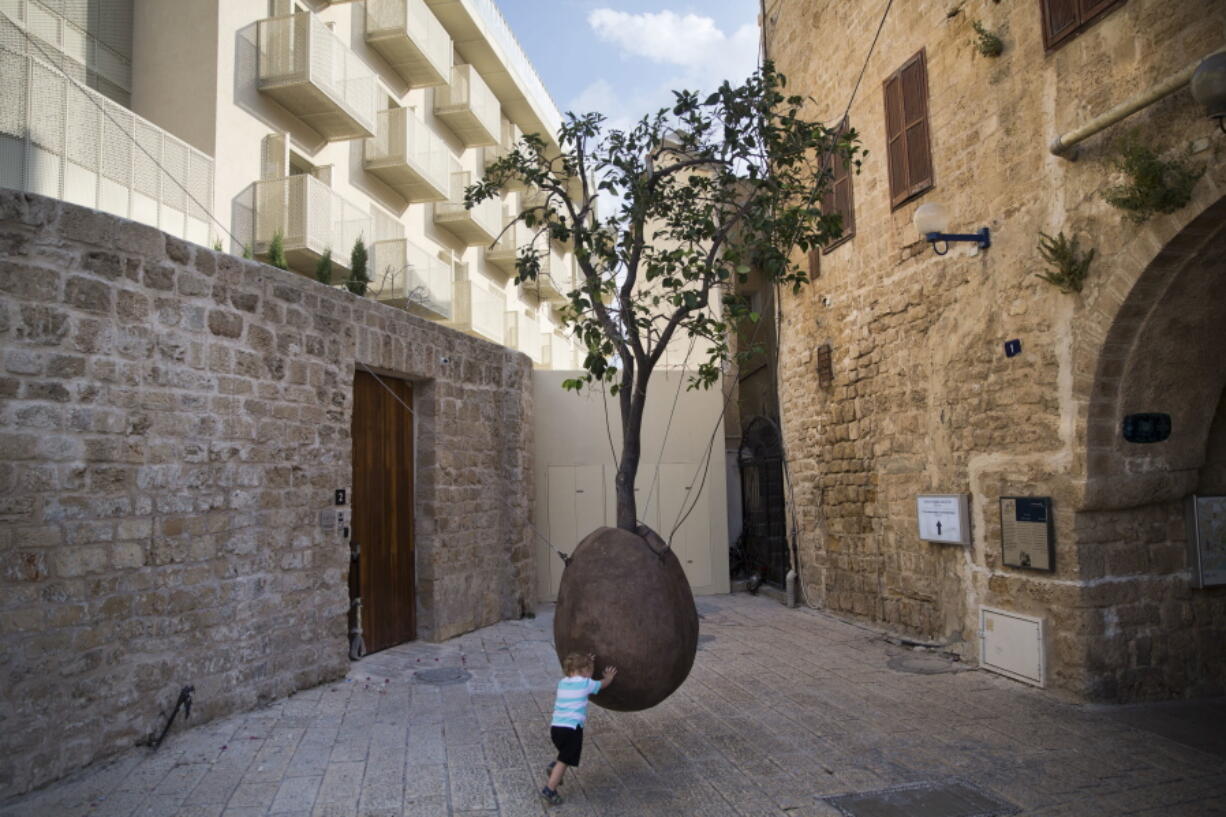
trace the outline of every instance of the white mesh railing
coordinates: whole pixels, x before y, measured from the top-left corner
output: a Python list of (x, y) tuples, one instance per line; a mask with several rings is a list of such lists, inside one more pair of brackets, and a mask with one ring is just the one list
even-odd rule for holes
[(473, 184), (473, 174), (468, 171), (456, 171), (451, 173), (448, 200), (436, 204), (436, 216), (445, 221), (460, 218), (469, 218), (491, 236), (497, 236), (502, 226), (502, 210), (500, 200), (495, 198), (485, 200), (468, 209), (464, 203), (464, 193), (467, 187)]
[(541, 79), (493, 0), (463, 0), (463, 4), (475, 11), (477, 17), (483, 21), (492, 38), (505, 56), (507, 64), (519, 87), (523, 90), (542, 116), (544, 123), (551, 131), (551, 135), (555, 138), (561, 124), (561, 115)]
[(467, 109), (482, 125), (485, 130), (497, 138), (501, 131), (501, 106), (496, 96), (473, 66), (466, 64), (452, 66), (450, 83), (435, 90), (435, 113), (446, 113), (450, 110)]
[(383, 300), (405, 300), (409, 306), (415, 306), (443, 319), (450, 319), (453, 315), (452, 271), (449, 265), (407, 239), (396, 239), (374, 243), (372, 254), (374, 263), (372, 288), (376, 298)]
[[(74, 83), (52, 66), (36, 58), (0, 46), (0, 76), (4, 85), (0, 95), (0, 185), (52, 197), (139, 221), (200, 244), (208, 244), (214, 233), (209, 212), (213, 206), (214, 176), (212, 159), (98, 92)], [(0, 18), (0, 41), (8, 44), (13, 25)]]
[(371, 218), (359, 207), (351, 203), (313, 176), (302, 174), (278, 179), (255, 182), (255, 252), (264, 253), (275, 234), (280, 231), (286, 250), (308, 250), (318, 255), (331, 248), (334, 264), (348, 270), (350, 252), (359, 236), (369, 243), (372, 232)]
[(540, 327), (535, 317), (527, 313), (521, 307), (507, 311), (507, 326), (506, 345), (526, 354), (535, 362), (540, 363), (542, 359), (542, 348), (540, 342)]
[(496, 161), (511, 152), (522, 137), (522, 130), (503, 116), (501, 123), (501, 135), (498, 144), (482, 148), (484, 164), (487, 168)]
[[(88, 86), (103, 90), (104, 94), (121, 103), (129, 102), (132, 87), (131, 44), (132, 0), (0, 0), (0, 13), (17, 25), (9, 30), (0, 30), (0, 47), (45, 61)], [(36, 42), (30, 42), (20, 29), (32, 36)]]
[(505, 344), (506, 322), (506, 299), (504, 293), (488, 291), (470, 279), (455, 281), (454, 288), (455, 308), (454, 321), (499, 344)]
[(411, 166), (417, 173), (440, 190), (448, 190), (450, 153), (442, 139), (427, 126), (411, 109), (401, 107), (378, 112), (376, 136), (367, 140), (365, 158), (369, 162), (393, 161)]
[(306, 81), (319, 89), (370, 132), (375, 130), (377, 85), (374, 75), (358, 56), (349, 49), (344, 42), (314, 15), (307, 11), (291, 15), (264, 19), (258, 22), (259, 64), (259, 81), (262, 86), (285, 85)]
[(577, 362), (576, 351), (572, 343), (563, 335), (557, 332), (545, 332), (540, 335), (542, 347), (541, 361), (543, 365), (553, 369), (570, 369), (577, 368)]
[(408, 37), (425, 57), (438, 74), (447, 77), (452, 61), (452, 39), (442, 24), (422, 0), (367, 0), (365, 5), (366, 11), (366, 36), (377, 36), (392, 32)]

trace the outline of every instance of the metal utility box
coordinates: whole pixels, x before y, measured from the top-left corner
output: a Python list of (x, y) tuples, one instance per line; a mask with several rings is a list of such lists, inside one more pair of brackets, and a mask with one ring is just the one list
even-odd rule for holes
[(1198, 588), (1226, 584), (1226, 496), (1203, 496), (1191, 495), (1187, 502), (1187, 516), (1189, 559), (1192, 577), (1192, 586)]
[(981, 644), (980, 664), (984, 668), (1017, 680), (1041, 687), (1045, 685), (1044, 623), (1042, 619), (987, 607), (981, 607), (979, 629)]

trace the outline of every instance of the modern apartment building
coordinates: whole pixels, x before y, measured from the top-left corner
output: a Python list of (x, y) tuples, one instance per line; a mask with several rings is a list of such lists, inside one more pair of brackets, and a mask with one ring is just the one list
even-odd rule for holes
[(331, 254), (334, 284), (348, 279), (351, 249), (360, 236), (368, 247), (372, 297), (527, 354), (538, 368), (567, 369), (579, 363), (556, 315), (574, 276), (573, 258), (563, 246), (547, 247), (544, 277), (534, 284), (513, 284), (516, 249), (534, 238), (523, 229), (502, 230), (521, 203), (521, 192), (468, 209), (463, 206), (463, 189), (524, 133), (536, 131), (552, 141), (561, 120), (555, 105), (492, 0), (308, 0), (0, 0), (0, 73), (7, 79), (0, 100), (0, 186), (40, 193), (131, 218), (193, 241), (263, 258), (279, 233), (291, 270), (313, 277), (323, 254)]

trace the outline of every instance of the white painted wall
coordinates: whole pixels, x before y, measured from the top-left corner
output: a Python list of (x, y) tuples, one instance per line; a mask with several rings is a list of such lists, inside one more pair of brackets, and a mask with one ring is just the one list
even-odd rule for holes
[[(648, 396), (642, 439), (642, 461), (637, 480), (639, 517), (667, 540), (683, 501), (698, 493), (698, 505), (676, 532), (672, 543), (696, 594), (729, 593), (726, 482), (721, 389), (686, 391), (687, 373), (675, 370), (654, 372)], [(539, 371), (535, 373), (534, 406), (536, 497), (534, 523), (540, 533), (559, 549), (570, 554), (581, 539), (597, 527), (614, 524), (614, 448), (620, 453), (620, 420), (616, 398), (607, 398), (609, 422), (606, 426), (600, 391), (566, 392), (560, 384), (575, 372)], [(546, 542), (538, 540), (539, 598), (554, 600), (564, 564)]]

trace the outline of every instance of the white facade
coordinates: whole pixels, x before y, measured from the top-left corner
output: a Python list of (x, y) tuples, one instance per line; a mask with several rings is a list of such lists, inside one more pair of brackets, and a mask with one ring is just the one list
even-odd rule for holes
[(508, 251), (519, 232), (496, 243), (507, 218), (517, 212), (518, 193), (467, 211), (462, 193), (520, 133), (538, 132), (552, 141), (561, 117), (502, 17), (490, 0), (310, 0), (0, 0), (0, 54), (6, 79), (0, 113), (0, 184), (63, 198), (139, 220), (200, 243), (220, 242), (229, 252), (265, 254), (275, 233), (280, 233), (291, 269), (312, 277), (321, 256), (331, 250), (334, 283), (348, 278), (350, 251), (359, 235), (368, 247), (373, 296), (527, 354), (541, 368), (574, 369), (581, 359), (560, 328), (557, 310), (569, 289), (574, 264), (565, 248), (554, 248), (546, 261), (551, 277), (539, 285), (516, 285)]

